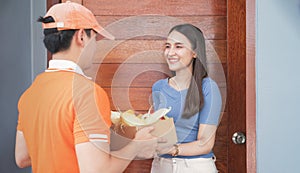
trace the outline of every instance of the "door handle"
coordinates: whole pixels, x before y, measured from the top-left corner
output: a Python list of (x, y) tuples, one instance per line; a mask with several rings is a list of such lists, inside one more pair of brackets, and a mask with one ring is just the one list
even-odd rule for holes
[(242, 144), (246, 143), (246, 137), (244, 133), (242, 132), (237, 132), (233, 134), (232, 139), (233, 143), (238, 144)]

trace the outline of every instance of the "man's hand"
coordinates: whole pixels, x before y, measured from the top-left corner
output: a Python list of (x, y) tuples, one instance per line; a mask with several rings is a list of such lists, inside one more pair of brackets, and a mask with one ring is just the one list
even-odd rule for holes
[(28, 150), (25, 139), (23, 133), (23, 132), (18, 130), (16, 133), (16, 137), (15, 154), (15, 160), (18, 167), (23, 168), (30, 166), (31, 166), (31, 159), (29, 155)]
[(154, 128), (153, 126), (148, 126), (150, 127), (145, 127), (137, 131), (134, 139), (134, 143), (136, 143), (137, 147), (138, 150), (140, 151), (138, 155), (136, 156), (139, 158), (147, 159), (149, 158), (153, 158), (155, 155), (158, 142), (158, 138), (152, 135), (151, 132), (152, 130), (153, 132)]

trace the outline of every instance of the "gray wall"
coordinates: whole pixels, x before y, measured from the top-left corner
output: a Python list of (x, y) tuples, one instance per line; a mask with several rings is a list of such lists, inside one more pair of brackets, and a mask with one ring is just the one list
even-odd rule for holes
[(299, 172), (300, 154), (300, 136), (299, 138), (300, 125), (300, 72), (300, 0), (257, 0), (257, 64), (257, 165), (257, 173), (286, 173)]
[(46, 5), (45, 0), (0, 0), (0, 34), (1, 38), (0, 55), (0, 79), (1, 83), (0, 90), (0, 119), (1, 117), (0, 126), (0, 173), (12, 173), (31, 172), (30, 169), (21, 169), (17, 168), (14, 159), (14, 155), (15, 137), (18, 111), (17, 113), (17, 106), (18, 98), (22, 93), (31, 83), (36, 74), (44, 70), (46, 65), (46, 53), (42, 43), (42, 35), (40, 23), (35, 22), (38, 16), (45, 14)]

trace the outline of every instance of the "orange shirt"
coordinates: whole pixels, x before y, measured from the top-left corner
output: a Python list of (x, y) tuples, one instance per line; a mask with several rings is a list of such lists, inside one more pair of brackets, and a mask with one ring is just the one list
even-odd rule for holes
[(75, 149), (75, 145), (84, 142), (95, 141), (109, 142), (110, 131), (109, 130), (111, 124), (110, 117), (110, 105), (108, 97), (104, 90), (92, 81), (77, 73), (64, 71), (59, 71), (55, 72), (46, 72), (39, 75), (28, 89), (24, 92), (19, 101), (18, 107), (19, 111), (19, 117), (17, 129), (23, 132), (27, 145), (32, 165), (32, 169), (34, 173), (49, 173), (66, 172), (75, 173), (79, 172)]

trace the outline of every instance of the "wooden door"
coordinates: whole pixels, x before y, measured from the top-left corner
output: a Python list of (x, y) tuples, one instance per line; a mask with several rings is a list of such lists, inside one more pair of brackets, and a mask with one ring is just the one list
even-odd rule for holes
[[(216, 164), (220, 173), (228, 173), (256, 172), (255, 149), (255, 76), (254, 66), (255, 58), (255, 0), (250, 1), (242, 0), (191, 0), (187, 1), (127, 0), (72, 0), (84, 5), (96, 15), (98, 22), (117, 38), (113, 41), (107, 41), (103, 40), (98, 42), (98, 48), (92, 68), (89, 72), (96, 82), (106, 90), (111, 100), (111, 110), (119, 109), (123, 110), (132, 109), (141, 112), (145, 112), (150, 108), (151, 88), (152, 84), (157, 80), (171, 75), (162, 55), (162, 47), (169, 29), (176, 24), (185, 23), (190, 23), (200, 28), (204, 33), (206, 39), (209, 74), (217, 83), (222, 93), (223, 103), (222, 120), (218, 128), (214, 151), (217, 158)], [(148, 160), (137, 160), (132, 162), (124, 172), (128, 173), (145, 173), (150, 171), (152, 159)], [(245, 133), (247, 137), (247, 143), (240, 145), (233, 144), (231, 140), (232, 134), (239, 131)], [(48, 0), (48, 6), (60, 0)]]

